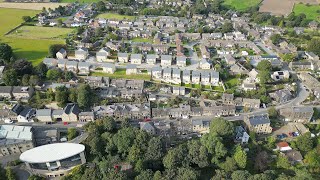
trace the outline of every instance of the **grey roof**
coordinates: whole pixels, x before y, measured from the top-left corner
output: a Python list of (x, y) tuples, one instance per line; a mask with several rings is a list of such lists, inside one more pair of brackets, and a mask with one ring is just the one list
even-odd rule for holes
[(58, 59), (58, 64), (64, 64), (69, 60), (66, 59)]
[(28, 87), (27, 85), (27, 87), (19, 86), (14, 86), (12, 92), (13, 93), (28, 93), (29, 91), (32, 87)]
[(219, 72), (213, 71), (211, 71), (211, 77), (215, 78), (219, 78)]
[(162, 68), (159, 66), (154, 66), (153, 68), (152, 66), (152, 71), (162, 71)]
[(158, 56), (154, 54), (147, 54), (146, 57), (146, 59), (156, 59)]
[(94, 112), (90, 111), (92, 112), (81, 112), (80, 111), (79, 116), (94, 116)]
[(172, 56), (170, 55), (161, 55), (161, 60), (170, 61), (172, 61)]
[(192, 76), (195, 77), (200, 76), (200, 71), (192, 71)]
[(176, 58), (177, 63), (178, 61), (182, 61), (185, 62), (186, 61), (186, 57), (184, 56), (180, 56)]
[(181, 74), (181, 70), (176, 68), (173, 68), (172, 70), (172, 74)]
[(66, 50), (63, 48), (61, 48), (58, 52), (62, 54), (66, 53)]
[(168, 73), (172, 74), (170, 73), (172, 73), (172, 69), (170, 68), (164, 68), (163, 70), (163, 74)]
[(68, 103), (64, 109), (64, 111), (66, 114), (70, 114), (73, 113), (78, 115), (80, 111), (78, 105), (73, 103)]
[(0, 86), (0, 93), (11, 93), (11, 92), (13, 88), (12, 86)]
[(46, 64), (52, 64), (56, 62), (57, 62), (57, 60), (53, 58), (44, 58), (43, 63)]
[(116, 66), (114, 64), (110, 63), (102, 63), (102, 67), (109, 68), (114, 68)]
[(183, 76), (190, 76), (191, 73), (190, 70), (183, 70)]
[(39, 109), (37, 110), (36, 111), (36, 116), (51, 116), (51, 114), (52, 110), (50, 109)]
[(62, 115), (63, 114), (63, 110), (53, 110), (52, 113), (52, 115)]
[(130, 55), (127, 53), (118, 53), (118, 57), (124, 57), (126, 58)]
[(263, 124), (267, 124), (271, 122), (270, 121), (268, 115), (269, 114), (265, 114), (261, 115), (257, 115), (251, 116), (249, 117), (249, 121), (252, 126)]
[(142, 59), (142, 54), (131, 54), (131, 59)]
[(88, 52), (89, 51), (85, 48), (80, 48), (74, 52), (76, 53), (74, 54), (87, 54)]
[(210, 73), (205, 71), (203, 72), (201, 72), (201, 77), (203, 78), (207, 77), (205, 78), (210, 78)]
[(296, 112), (313, 112), (313, 108), (311, 107), (301, 106), (303, 107), (293, 107), (293, 111)]
[(78, 65), (78, 67), (86, 67), (90, 68), (91, 64), (92, 63), (86, 62), (79, 62)]
[(128, 64), (126, 67), (126, 69), (136, 69), (137, 67), (137, 65), (133, 64)]
[(71, 66), (77, 66), (78, 62), (76, 61), (68, 61), (67, 60), (66, 65)]

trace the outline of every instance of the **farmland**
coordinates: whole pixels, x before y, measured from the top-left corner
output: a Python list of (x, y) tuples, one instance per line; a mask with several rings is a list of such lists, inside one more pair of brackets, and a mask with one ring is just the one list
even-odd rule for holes
[(126, 19), (130, 20), (135, 19), (135, 16), (131, 16), (123, 15), (112, 13), (103, 13), (105, 14), (101, 14), (96, 17), (98, 18), (113, 19), (121, 20)]
[[(54, 9), (60, 6), (65, 6), (68, 4), (66, 3), (10, 3), (12, 2), (8, 3), (3, 2), (3, 3), (0, 3), (0, 8), (10, 8), (17, 9), (34, 10), (42, 10), (43, 8), (44, 7), (48, 9), (49, 8)], [(1, 0), (0, 1), (1, 2)]]
[(234, 8), (235, 9), (240, 11), (244, 11), (250, 8), (251, 7), (257, 6), (261, 1), (262, 0), (225, 0), (223, 4), (223, 5)]
[(317, 12), (317, 10), (320, 10), (320, 5), (308, 5), (310, 6), (303, 4), (295, 4), (294, 9), (295, 14), (297, 15), (301, 13), (304, 13), (307, 17), (307, 19), (320, 21), (320, 13)]
[[(36, 39), (28, 39), (28, 35), (19, 37), (4, 36), (4, 34), (18, 25), (22, 22), (22, 16), (32, 16), (36, 15), (39, 11), (32, 10), (10, 9), (0, 8), (0, 17), (7, 17), (5, 18), (0, 18), (0, 41), (7, 43), (12, 47), (17, 58), (24, 58), (30, 61), (35, 65), (41, 62), (43, 58), (47, 55), (48, 48), (51, 44), (64, 43), (64, 40), (58, 40)], [(40, 34), (38, 30), (39, 35)]]
[(280, 4), (278, 0), (264, 0), (261, 5), (259, 11), (262, 12), (269, 12), (273, 15), (282, 15), (286, 16), (290, 14), (291, 13), (294, 6), (294, 2), (290, 0), (282, 0)]
[(26, 26), (25, 26), (22, 26), (22, 27), (13, 32), (8, 35), (8, 37), (20, 38), (29, 39), (42, 39), (59, 40), (63, 40), (66, 36), (68, 34), (72, 32), (74, 30), (67, 28), (47, 27)]

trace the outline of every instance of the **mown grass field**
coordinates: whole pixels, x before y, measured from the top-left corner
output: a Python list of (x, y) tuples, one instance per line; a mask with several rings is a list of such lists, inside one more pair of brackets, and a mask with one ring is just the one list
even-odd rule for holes
[(320, 22), (320, 13), (317, 12), (317, 10), (320, 10), (320, 5), (310, 5), (308, 6), (304, 4), (295, 4), (294, 8), (293, 10), (296, 15), (303, 13), (306, 15), (307, 19), (314, 20), (316, 20)]
[(99, 76), (108, 77), (116, 79), (134, 79), (145, 80), (149, 80), (151, 79), (150, 75), (144, 74), (128, 75), (126, 75), (126, 70), (124, 69), (117, 69), (115, 73), (114, 74), (110, 74), (101, 72), (93, 72), (89, 75), (94, 76)]
[(225, 0), (223, 3), (223, 5), (231, 7), (239, 11), (244, 11), (250, 8), (251, 7), (257, 6), (262, 0)]
[[(0, 42), (4, 42), (9, 44), (13, 48), (16, 58), (20, 59), (24, 58), (32, 62), (33, 66), (39, 64), (48, 53), (48, 47), (53, 44), (60, 44), (66, 42), (63, 40), (59, 40), (37, 39), (31, 39), (25, 36), (21, 37), (16, 37), (4, 36), (5, 33), (17, 26), (23, 21), (21, 16), (34, 16), (40, 11), (32, 10), (10, 9), (0, 8)], [(38, 30), (39, 36), (42, 36), (42, 31), (40, 34)]]
[(62, 40), (67, 37), (65, 36), (73, 31), (73, 29), (68, 28), (48, 27), (27, 26), (22, 26), (22, 27), (13, 32), (8, 35), (8, 37), (20, 38), (31, 39), (43, 39), (58, 40)]
[(134, 42), (138, 42), (147, 43), (151, 43), (154, 41), (152, 39), (142, 38), (136, 37), (138, 38), (134, 38), (130, 41)]
[(121, 20), (126, 19), (131, 20), (135, 19), (135, 16), (119, 15), (121, 14), (111, 13), (102, 13), (104, 14), (100, 14), (96, 17), (98, 18), (113, 19)]

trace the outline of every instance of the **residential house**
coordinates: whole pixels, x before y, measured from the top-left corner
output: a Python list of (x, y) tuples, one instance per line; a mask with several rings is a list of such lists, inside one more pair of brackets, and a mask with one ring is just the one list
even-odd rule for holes
[(202, 59), (200, 62), (199, 67), (202, 69), (208, 69), (206, 70), (211, 69), (211, 65), (206, 59)]
[(137, 66), (134, 64), (128, 64), (126, 67), (126, 75), (137, 74), (138, 70), (137, 71)]
[(168, 54), (169, 50), (169, 46), (165, 44), (156, 44), (152, 45), (154, 51), (158, 54)]
[(75, 58), (80, 60), (84, 60), (87, 59), (87, 58), (89, 54), (88, 49), (84, 48), (80, 48), (76, 50), (75, 53)]
[(237, 143), (246, 144), (248, 143), (250, 137), (248, 133), (246, 132), (245, 128), (241, 126), (237, 126), (235, 129), (235, 137), (234, 141)]
[(183, 70), (182, 73), (182, 82), (186, 84), (191, 84), (191, 75), (190, 70)]
[(236, 61), (234, 57), (230, 54), (226, 54), (224, 57), (225, 62), (229, 65), (232, 65), (236, 63)]
[(0, 86), (0, 95), (1, 99), (5, 98), (6, 99), (11, 99), (12, 97), (12, 93), (13, 87), (11, 86)]
[(171, 82), (172, 74), (172, 69), (170, 68), (165, 68), (164, 67), (163, 72), (162, 80), (166, 82)]
[(210, 74), (211, 75), (210, 80), (212, 86), (219, 86), (219, 72), (213, 71), (211, 71)]
[(109, 49), (105, 48), (101, 48), (96, 54), (96, 60), (100, 62), (104, 62), (107, 61), (108, 57), (110, 54), (110, 53)]
[(172, 89), (172, 94), (175, 95), (180, 96), (178, 95), (184, 96), (185, 94), (185, 87), (181, 87), (173, 86)]
[(52, 109), (37, 109), (36, 112), (36, 116), (37, 120), (39, 120), (41, 122), (52, 122)]
[(193, 84), (199, 84), (200, 82), (200, 73), (201, 75), (200, 71), (192, 71), (191, 80)]
[(246, 125), (249, 130), (254, 132), (258, 134), (269, 134), (272, 132), (272, 128), (270, 125), (270, 120), (268, 114), (263, 114), (259, 115), (251, 115), (245, 116), (244, 121)]
[(64, 109), (63, 110), (63, 114), (61, 116), (62, 121), (65, 122), (74, 122), (78, 121), (78, 116), (80, 112), (78, 105), (74, 103), (68, 103)]
[(257, 88), (256, 89), (256, 84), (254, 83), (245, 83), (245, 81), (242, 85), (243, 90), (248, 91), (252, 90), (256, 90)]
[(280, 115), (285, 118), (283, 119), (286, 121), (294, 122), (305, 123), (309, 123), (311, 120), (314, 112), (312, 107), (304, 106), (300, 106), (302, 107), (291, 107), (280, 109)]
[(173, 68), (172, 71), (172, 82), (175, 84), (181, 84), (182, 81), (181, 76), (181, 70), (177, 68)]
[(222, 101), (223, 104), (232, 105), (234, 104), (234, 94), (231, 94), (223, 93), (221, 97)]
[(61, 48), (56, 54), (56, 58), (59, 59), (65, 59), (67, 55), (67, 51), (63, 48)]
[(269, 95), (272, 99), (278, 103), (283, 104), (281, 103), (285, 103), (292, 99), (293, 97), (292, 92), (291, 94), (290, 90), (286, 89), (280, 89), (282, 90), (278, 90), (272, 93), (269, 93)]
[(314, 30), (316, 30), (318, 28), (319, 24), (319, 23), (314, 20), (315, 21), (311, 21), (309, 24), (309, 27)]
[(69, 60), (63, 59), (59, 59), (57, 63), (59, 70), (60, 68), (63, 72), (64, 71), (66, 67), (66, 62)]
[(72, 73), (77, 73), (78, 69), (78, 61), (70, 61), (72, 60), (66, 62), (66, 70), (69, 71), (74, 72)]
[(92, 88), (107, 87), (109, 86), (109, 77), (93, 76), (88, 76), (84, 77), (85, 82)]
[(298, 76), (304, 83), (309, 89), (313, 90), (320, 87), (320, 82), (314, 77), (310, 74), (305, 72), (300, 72), (302, 73), (298, 74)]
[(313, 63), (310, 61), (294, 61), (296, 62), (291, 62), (289, 63), (289, 67), (294, 70), (313, 70), (315, 69)]
[(243, 98), (242, 101), (242, 106), (252, 109), (259, 109), (260, 107), (260, 99), (255, 99)]
[(89, 75), (90, 71), (91, 63), (87, 62), (79, 62), (78, 65), (78, 70), (79, 70), (78, 74), (85, 75)]
[(246, 68), (239, 63), (236, 63), (230, 66), (230, 73), (234, 75), (236, 75), (240, 74), (240, 75), (244, 74), (248, 74), (249, 72)]
[(300, 152), (296, 150), (292, 150), (288, 151), (284, 152), (284, 153), (288, 160), (291, 164), (292, 165), (296, 165), (294, 164), (302, 162), (303, 158)]
[(210, 59), (211, 55), (210, 57), (210, 52), (209, 52), (207, 47), (203, 45), (201, 45), (199, 46), (202, 56), (203, 59)]
[(181, 67), (185, 67), (186, 66), (187, 58), (184, 56), (180, 56), (176, 58), (176, 62), (177, 66)]
[(271, 78), (275, 81), (283, 80), (284, 79), (288, 79), (290, 75), (289, 71), (285, 70), (286, 71), (276, 71), (272, 73), (274, 74), (271, 74)]
[(140, 129), (149, 133), (153, 135), (156, 134), (156, 130), (154, 126), (153, 122), (141, 122), (139, 123), (140, 125)]
[(12, 97), (13, 95), (14, 99), (19, 100), (27, 100), (31, 98), (34, 92), (34, 89), (31, 87), (14, 86), (12, 90)]
[(204, 71), (202, 71), (201, 74), (201, 84), (204, 85), (210, 85), (210, 79), (211, 77), (210, 72)]
[(20, 122), (33, 122), (33, 119), (35, 116), (36, 111), (33, 109), (29, 107), (24, 107), (22, 111), (21, 111), (17, 117), (17, 121)]
[(58, 61), (56, 59), (52, 58), (44, 58), (43, 63), (49, 68), (47, 69), (51, 69), (57, 66), (58, 65)]
[(276, 148), (277, 146), (277, 150), (281, 151), (279, 152), (291, 151), (292, 149), (287, 142), (282, 141), (282, 142), (277, 143)]
[(151, 65), (155, 65), (156, 63), (156, 59), (157, 61), (158, 56), (153, 54), (147, 54), (146, 57), (146, 63)]
[(210, 123), (210, 121), (201, 120), (201, 119), (196, 120), (192, 119), (191, 122), (192, 120), (192, 132), (203, 134), (209, 133)]
[(142, 64), (142, 54), (131, 54), (130, 61), (131, 59), (131, 64)]
[(161, 55), (161, 65), (162, 67), (171, 66), (172, 64), (172, 56), (170, 55)]
[(127, 53), (118, 53), (118, 62), (122, 63), (126, 63), (129, 62), (129, 54)]
[(152, 66), (151, 72), (152, 78), (157, 79), (161, 79), (162, 77), (162, 68), (158, 66), (154, 66), (153, 68)]
[(95, 116), (94, 112), (90, 111), (92, 112), (88, 111), (90, 112), (80, 112), (78, 116), (79, 116), (79, 121), (82, 122), (88, 122), (93, 121), (95, 120)]
[(116, 70), (116, 68), (114, 64), (108, 63), (103, 63), (102, 66), (103, 72), (111, 74), (115, 74), (114, 73)]

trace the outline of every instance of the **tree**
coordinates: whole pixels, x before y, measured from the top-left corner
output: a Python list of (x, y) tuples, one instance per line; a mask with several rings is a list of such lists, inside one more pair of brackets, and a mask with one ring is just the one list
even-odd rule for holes
[(32, 66), (31, 62), (28, 61), (24, 59), (20, 59), (22, 60), (18, 60), (14, 62), (13, 66), (12, 66), (15, 71), (17, 72), (18, 76), (22, 76), (26, 74), (32, 74), (33, 70), (33, 66)]
[(7, 180), (16, 180), (15, 174), (10, 167), (7, 167), (6, 170), (6, 176)]
[(59, 107), (63, 107), (66, 106), (66, 105), (68, 101), (68, 89), (64, 86), (60, 86), (56, 88), (55, 96), (55, 100), (56, 100)]
[(35, 67), (35, 72), (41, 79), (45, 78), (48, 70), (47, 66), (42, 62)]
[(18, 76), (17, 72), (13, 69), (8, 69), (10, 70), (6, 70), (3, 75), (3, 80), (5, 84), (5, 85), (10, 86), (14, 86), (18, 85)]
[[(319, 56), (320, 56), (320, 39), (318, 38), (313, 38), (313, 40), (312, 38), (310, 42), (309, 40), (307, 47), (307, 50), (312, 52)], [(1, 53), (1, 49), (0, 51)], [(1, 54), (0, 56), (1, 58)]]
[(305, 156), (305, 162), (311, 167), (320, 167), (320, 157), (316, 150), (311, 150), (313, 151), (309, 151)]
[(63, 21), (60, 17), (57, 21), (58, 26), (62, 26), (63, 22)]
[(50, 46), (49, 45), (48, 55), (49, 57), (56, 58), (56, 54), (61, 48), (66, 49), (66, 45), (62, 44), (54, 44)]
[(224, 33), (232, 32), (233, 31), (233, 27), (232, 23), (227, 22), (225, 23), (221, 26), (221, 32)]
[(265, 151), (261, 151), (260, 153), (259, 151), (255, 158), (255, 166), (254, 164), (255, 169), (261, 172), (265, 171), (268, 167), (268, 153)]
[(306, 133), (298, 137), (296, 143), (297, 148), (301, 151), (305, 153), (307, 153), (307, 152), (312, 150), (313, 146), (314, 142), (313, 144), (313, 139), (311, 137), (311, 133), (309, 132)]
[(68, 71), (67, 70), (64, 74), (64, 78), (66, 81), (70, 81), (71, 79), (75, 77), (73, 73), (74, 72)]
[(223, 119), (224, 118), (216, 118), (212, 120), (210, 124), (210, 133), (216, 133), (217, 135), (225, 137), (233, 135), (234, 131), (234, 127), (232, 123)]
[(39, 81), (40, 81), (38, 76), (36, 75), (31, 75), (29, 80), (29, 84), (30, 86), (34, 86), (38, 85)]
[(260, 84), (265, 84), (271, 81), (272, 80), (270, 75), (269, 71), (262, 70), (264, 71), (260, 71), (258, 74), (258, 76)]
[(237, 167), (236, 163), (234, 159), (230, 157), (227, 157), (225, 161), (225, 162), (219, 164), (219, 167), (227, 172), (231, 173), (232, 172), (236, 170), (237, 168)]
[(231, 179), (234, 180), (247, 180), (251, 175), (248, 171), (244, 170), (236, 170), (238, 171), (234, 171), (231, 176)]
[(201, 168), (205, 167), (209, 165), (208, 157), (208, 153), (206, 148), (203, 146), (201, 144), (199, 140), (192, 140), (187, 143), (188, 151), (188, 158), (190, 161), (192, 163), (197, 165)]
[(7, 63), (9, 63), (11, 59), (12, 56), (13, 58), (13, 51), (11, 47), (12, 46), (7, 45), (9, 44), (1, 43), (0, 46), (0, 59), (4, 60)]
[(296, 55), (292, 53), (287, 53), (289, 54), (285, 54), (281, 55), (281, 58), (285, 61), (289, 63), (293, 61), (295, 59)]
[(116, 123), (115, 120), (111, 117), (105, 117), (103, 120), (103, 124), (104, 130), (110, 132), (114, 131), (116, 127)]
[(245, 169), (244, 168), (246, 167), (247, 161), (247, 155), (245, 151), (241, 148), (242, 147), (238, 145), (235, 150), (235, 152), (233, 156), (234, 159), (239, 168)]
[(178, 168), (177, 175), (175, 179), (184, 180), (197, 180), (198, 178), (198, 174), (194, 169), (190, 168)]
[(45, 180), (45, 178), (41, 176), (36, 175), (32, 175), (28, 177), (28, 180)]
[(278, 157), (276, 164), (277, 168), (280, 168), (287, 169), (291, 166), (290, 165), (288, 158), (285, 156), (280, 154)]
[(57, 80), (62, 77), (62, 73), (60, 69), (51, 69), (47, 71), (46, 77), (50, 80)]
[(257, 70), (262, 71), (271, 71), (272, 69), (272, 64), (267, 60), (262, 60), (262, 61), (258, 63), (257, 68)]
[(272, 43), (276, 45), (280, 43), (281, 39), (281, 35), (279, 34), (274, 34), (270, 36), (270, 38), (272, 42)]
[(23, 87), (24, 86), (28, 86), (29, 84), (30, 75), (29, 74), (25, 74), (25, 76), (24, 74), (21, 80), (22, 82)]
[(142, 170), (139, 175), (135, 177), (135, 180), (153, 180), (153, 176), (154, 176), (152, 171), (148, 169), (149, 170)]
[(33, 19), (29, 16), (24, 16), (22, 17), (23, 21), (27, 22), (31, 22), (32, 20)]
[(68, 98), (70, 102), (76, 103), (77, 101), (77, 89), (75, 88), (70, 88), (69, 91), (69, 97)]
[(78, 98), (77, 100), (79, 107), (83, 109), (87, 108), (91, 106), (93, 102), (92, 100), (93, 92), (91, 90), (90, 86), (87, 84), (83, 84), (85, 85), (81, 85), (78, 89)]
[(72, 127), (70, 128), (68, 128), (68, 134), (67, 132), (68, 136), (67, 134), (68, 138), (69, 141), (75, 138), (76, 136), (77, 138), (78, 133), (76, 129)]
[(275, 108), (274, 106), (271, 106), (268, 110), (269, 117), (272, 118), (277, 118), (278, 116), (278, 112)]

